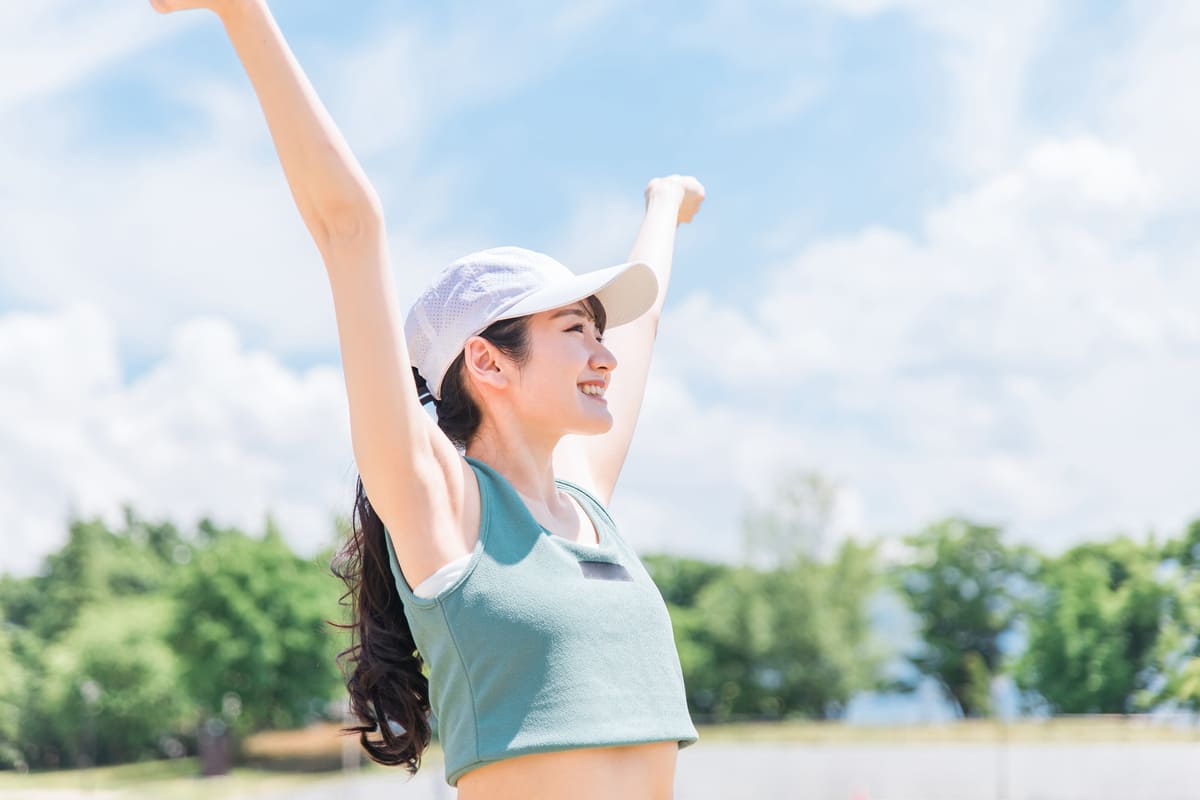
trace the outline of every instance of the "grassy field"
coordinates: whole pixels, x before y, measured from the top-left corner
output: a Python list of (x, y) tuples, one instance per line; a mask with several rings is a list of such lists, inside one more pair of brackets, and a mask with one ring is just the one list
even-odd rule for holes
[(105, 767), (37, 772), (26, 775), (0, 772), (0, 796), (17, 800), (50, 800), (78, 795), (89, 798), (118, 798), (132, 800), (169, 797), (175, 800), (214, 800), (280, 790), (330, 777), (329, 773), (290, 773), (258, 768), (236, 768), (229, 775), (199, 779), (199, 767), (196, 758), (175, 759)]
[[(254, 735), (243, 744), (248, 764), (234, 768), (229, 775), (202, 778), (198, 758), (190, 757), (103, 767), (32, 772), (24, 775), (11, 772), (0, 772), (0, 797), (15, 800), (61, 800), (77, 796), (93, 799), (148, 800), (170, 797), (174, 800), (220, 800), (224, 798), (254, 796), (341, 777), (343, 739), (337, 735), (338, 724), (330, 723), (293, 731), (273, 731)], [(434, 744), (423, 755), (421, 770), (441, 771), (442, 757), (440, 748)], [(367, 771), (397, 770), (378, 765), (363, 757), (360, 768)]]
[[(0, 771), (0, 795), (27, 800), (66, 798), (85, 790), (88, 797), (136, 800), (164, 797), (209, 800), (277, 791), (339, 776), (345, 739), (337, 734), (338, 724), (331, 723), (298, 730), (261, 733), (245, 741), (247, 764), (222, 777), (198, 779), (199, 767), (195, 757), (79, 770), (60, 770), (22, 775)], [(778, 742), (845, 744), (877, 743), (893, 745), (943, 743), (1053, 743), (1200, 742), (1200, 730), (1137, 718), (1107, 717), (1083, 717), (1007, 723), (979, 720), (916, 726), (853, 726), (835, 722), (763, 722), (700, 726), (701, 743)], [(440, 772), (442, 757), (436, 745), (427, 750), (421, 768)], [(362, 757), (363, 770), (396, 770), (376, 765)]]

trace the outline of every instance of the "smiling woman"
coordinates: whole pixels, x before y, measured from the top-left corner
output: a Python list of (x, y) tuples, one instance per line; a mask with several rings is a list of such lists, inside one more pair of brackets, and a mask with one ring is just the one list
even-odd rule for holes
[[(205, 7), (217, 13), (257, 94), (298, 209), (321, 254), (332, 288), (358, 468), (353, 532), (330, 566), (345, 581), (353, 612), (351, 644), (340, 655), (362, 746), (375, 761), (417, 770), (434, 722), (446, 757), (446, 778), (462, 798), (670, 798), (677, 750), (699, 739), (688, 711), (671, 624), (662, 596), (607, 509), (636, 425), (670, 271), (676, 226), (693, 218), (705, 194), (697, 179), (676, 175), (650, 180), (645, 189), (646, 212), (627, 263), (577, 274), (548, 255), (517, 247), (498, 247), (466, 255), (437, 272), (400, 323), (381, 203), (284, 41), (264, 0), (151, 0), (158, 12)], [(423, 409), (432, 401), (436, 422)]]

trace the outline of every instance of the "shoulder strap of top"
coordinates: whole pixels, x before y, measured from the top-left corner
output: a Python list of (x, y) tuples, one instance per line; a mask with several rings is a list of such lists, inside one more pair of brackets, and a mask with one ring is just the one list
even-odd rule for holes
[(481, 513), (488, 521), (489, 526), (503, 527), (503, 534), (491, 536), (485, 541), (485, 548), (495, 559), (507, 562), (511, 559), (518, 559), (531, 549), (541, 533), (541, 528), (507, 478), (486, 463), (470, 457), (466, 457), (475, 471), (480, 487)]
[(592, 493), (580, 485), (564, 479), (555, 479), (558, 484), (591, 507), (600, 521), (607, 526), (608, 531), (617, 539), (621, 539), (616, 522), (607, 509)]

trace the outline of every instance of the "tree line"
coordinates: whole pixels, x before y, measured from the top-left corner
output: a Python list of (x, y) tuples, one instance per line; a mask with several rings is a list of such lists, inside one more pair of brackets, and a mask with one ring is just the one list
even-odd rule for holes
[[(837, 718), (860, 692), (913, 691), (915, 678), (896, 678), (886, 667), (902, 656), (916, 676), (933, 678), (965, 718), (992, 714), (992, 682), (1004, 674), (1018, 687), (1023, 711), (1053, 713), (1127, 713), (1167, 707), (1197, 710), (1200, 700), (1200, 519), (1164, 543), (1120, 537), (1081, 544), (1055, 556), (1005, 542), (1001, 529), (960, 517), (939, 520), (903, 538), (904, 556), (884, 559), (882, 540), (828, 542), (830, 486), (817, 475), (788, 475), (765, 508), (748, 510), (743, 525), (744, 560), (731, 564), (657, 553), (642, 557), (670, 609), (692, 715), (701, 723), (744, 719)], [(329, 623), (344, 622), (343, 584), (328, 571), (334, 545), (307, 559), (294, 553), (270, 517), (260, 536), (203, 521), (186, 533), (168, 521), (148, 522), (126, 506), (123, 528), (113, 530), (97, 519), (70, 521), (67, 542), (31, 577), (0, 576), (0, 768), (114, 763), (195, 752), (199, 730), (227, 729), (237, 736), (340, 717), (345, 689), (334, 658), (349, 634)], [(881, 596), (899, 597), (915, 622), (918, 642), (912, 652), (892, 653), (882, 643), (874, 610)]]

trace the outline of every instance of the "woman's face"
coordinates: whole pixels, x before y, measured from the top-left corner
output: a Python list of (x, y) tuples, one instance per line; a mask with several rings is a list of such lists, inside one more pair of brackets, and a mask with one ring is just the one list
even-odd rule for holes
[[(614, 422), (604, 398), (612, 372), (618, 366), (615, 357), (601, 342), (602, 335), (591, 316), (587, 301), (578, 302), (532, 315), (530, 319), (530, 356), (519, 377), (513, 401), (522, 405), (522, 416), (540, 420), (565, 433), (598, 434), (609, 430)], [(603, 390), (599, 397), (585, 394), (581, 384), (598, 382)]]

